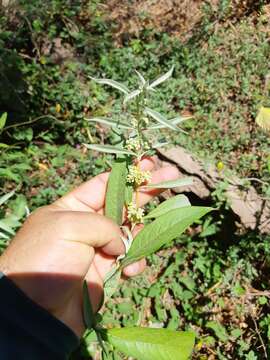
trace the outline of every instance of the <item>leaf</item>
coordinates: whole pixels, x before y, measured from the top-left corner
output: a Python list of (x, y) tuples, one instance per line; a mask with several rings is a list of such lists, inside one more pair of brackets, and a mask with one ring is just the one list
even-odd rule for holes
[(120, 279), (121, 277), (121, 273), (120, 269), (116, 269), (116, 271), (105, 281), (104, 286), (104, 291), (105, 301), (106, 301), (111, 298), (113, 294), (117, 291), (119, 284)]
[(141, 86), (144, 87), (146, 83), (146, 81), (143, 76), (139, 71), (135, 70), (136, 73), (141, 83)]
[(3, 129), (6, 123), (7, 118), (7, 114), (6, 112), (2, 114), (0, 118), (0, 130)]
[(132, 92), (125, 96), (124, 101), (123, 103), (125, 104), (129, 101), (141, 94), (142, 91), (139, 89), (137, 90), (136, 90)]
[(219, 337), (217, 338), (223, 342), (227, 342), (229, 340), (229, 336), (225, 328), (222, 324), (216, 321), (210, 321), (206, 323), (206, 327), (212, 329), (217, 337)]
[[(187, 116), (189, 117), (178, 117), (171, 119), (170, 119), (167, 121), (174, 125), (177, 125), (185, 121), (186, 120), (193, 118), (192, 116)], [(165, 127), (167, 126), (159, 124), (161, 125), (154, 125), (150, 126), (147, 130), (153, 130), (167, 128)], [(181, 130), (180, 128), (179, 130)]]
[(123, 210), (125, 199), (125, 192), (127, 172), (127, 165), (125, 160), (118, 159), (114, 163), (109, 177), (107, 189), (106, 193), (105, 210), (105, 215), (110, 218), (119, 225), (123, 224), (122, 223), (122, 218)]
[(138, 234), (135, 238), (128, 253), (120, 265), (124, 267), (159, 250), (163, 245), (170, 242), (185, 231), (191, 224), (199, 219), (213, 209), (208, 207), (202, 207), (190, 206), (172, 210), (165, 214), (159, 217), (151, 223), (145, 226)]
[(12, 235), (15, 235), (15, 233), (13, 229), (7, 224), (6, 224), (5, 220), (0, 220), (0, 229), (1, 229)]
[(185, 177), (187, 178), (175, 179), (177, 180), (166, 181), (154, 184), (155, 183), (142, 186), (142, 188), (168, 188), (166, 189), (172, 188), (176, 188), (176, 187), (192, 185), (193, 183), (193, 179), (190, 177)]
[(170, 143), (168, 142), (159, 142), (152, 145), (153, 150), (154, 149), (157, 149), (167, 145)]
[(96, 122), (111, 126), (113, 126), (124, 129), (131, 129), (133, 128), (125, 124), (111, 119), (103, 118), (95, 117), (97, 118), (87, 118), (84, 120), (91, 122)]
[(109, 79), (99, 79), (91, 77), (90, 77), (91, 79), (100, 84), (103, 84), (108, 85), (126, 94), (130, 93), (129, 92), (129, 89), (123, 84), (113, 80)]
[(170, 78), (173, 72), (174, 68), (174, 66), (172, 66), (170, 70), (160, 77), (150, 84), (147, 88), (148, 89), (152, 89), (160, 84)]
[(6, 194), (1, 197), (0, 198), (0, 206), (3, 204), (11, 197), (15, 194), (15, 191), (12, 191)]
[(145, 108), (145, 113), (150, 116), (157, 121), (166, 127), (171, 129), (175, 131), (180, 131), (180, 129), (175, 125), (171, 123), (162, 115), (156, 111), (149, 108)]
[(84, 280), (83, 285), (83, 314), (84, 320), (86, 327), (90, 330), (94, 328), (95, 326), (95, 317), (92, 306), (89, 296), (88, 286), (86, 280)]
[(190, 356), (192, 352), (195, 340), (195, 334), (192, 332), (187, 332), (175, 331), (163, 329), (132, 327), (116, 328), (107, 330), (106, 335), (107, 341), (118, 350), (122, 352), (127, 356), (131, 356), (138, 360), (187, 360)]
[(143, 219), (156, 218), (160, 216), (163, 215), (172, 210), (183, 207), (191, 206), (191, 205), (188, 199), (185, 195), (176, 195), (165, 201), (161, 203), (158, 207), (153, 210), (147, 215)]
[(85, 147), (91, 150), (94, 150), (106, 153), (119, 154), (133, 155), (132, 156), (136, 155), (136, 154), (132, 152), (125, 149), (116, 147), (114, 146), (108, 145), (90, 144), (83, 144)]
[(261, 107), (258, 114), (256, 118), (256, 122), (259, 126), (265, 130), (270, 131), (270, 108), (268, 107)]

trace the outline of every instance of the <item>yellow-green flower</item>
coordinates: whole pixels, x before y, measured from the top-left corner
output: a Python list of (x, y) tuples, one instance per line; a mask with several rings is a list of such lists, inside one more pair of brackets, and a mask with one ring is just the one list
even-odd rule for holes
[(133, 165), (129, 166), (129, 171), (127, 177), (127, 181), (131, 184), (136, 185), (134, 186), (139, 186), (146, 182), (149, 182), (151, 179), (151, 172), (149, 171), (143, 171), (136, 165)]
[(137, 205), (133, 203), (130, 203), (127, 208), (128, 213), (127, 216), (129, 221), (134, 224), (134, 223), (138, 224), (139, 223), (143, 223), (144, 209), (135, 207)]

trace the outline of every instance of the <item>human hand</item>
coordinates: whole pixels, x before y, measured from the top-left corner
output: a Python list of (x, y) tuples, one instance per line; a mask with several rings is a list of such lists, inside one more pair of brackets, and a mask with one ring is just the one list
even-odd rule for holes
[[(28, 218), (0, 259), (0, 270), (7, 276), (33, 300), (67, 325), (80, 337), (85, 329), (82, 308), (82, 284), (85, 279), (88, 285), (89, 293), (94, 310), (98, 308), (103, 294), (103, 279), (115, 261), (116, 257), (124, 252), (124, 246), (121, 238), (122, 234), (120, 228), (112, 221), (104, 216), (104, 208), (107, 180), (110, 173), (104, 173), (95, 177), (50, 205), (41, 208), (33, 212)], [(141, 160), (141, 169), (152, 171), (152, 183), (174, 179), (179, 175), (176, 168), (170, 166), (154, 171), (155, 164), (153, 158)], [(145, 260), (130, 265), (123, 271), (126, 276), (133, 276), (144, 270)], [(140, 192), (138, 197), (139, 205), (142, 206), (159, 193), (160, 189)]]

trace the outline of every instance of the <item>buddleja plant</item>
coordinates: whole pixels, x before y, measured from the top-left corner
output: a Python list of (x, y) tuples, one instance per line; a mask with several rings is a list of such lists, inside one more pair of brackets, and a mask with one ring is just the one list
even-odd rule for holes
[[(99, 79), (91, 78), (97, 83), (111, 86), (124, 94), (122, 110), (113, 118), (92, 118), (87, 120), (107, 125), (113, 128), (113, 131), (118, 133), (120, 139), (117, 146), (94, 144), (84, 144), (89, 149), (114, 154), (116, 158), (110, 173), (106, 195), (105, 215), (119, 224), (127, 236), (123, 239), (126, 249), (126, 254), (118, 258), (115, 265), (105, 279), (104, 288), (105, 300), (111, 297), (118, 285), (123, 267), (152, 254), (185, 231), (189, 226), (211, 210), (211, 208), (191, 206), (189, 200), (183, 195), (178, 195), (162, 203), (146, 215), (144, 209), (138, 206), (138, 193), (143, 189), (172, 188), (191, 184), (191, 180), (187, 178), (153, 184), (150, 172), (140, 169), (140, 162), (143, 158), (154, 154), (157, 147), (165, 145), (156, 141), (157, 136), (155, 132), (165, 128), (175, 131), (182, 131), (178, 125), (187, 118), (178, 117), (168, 120), (163, 115), (147, 106), (150, 95), (156, 91), (156, 87), (169, 78), (172, 74), (173, 67), (167, 73), (150, 83), (137, 71), (139, 87), (131, 92), (124, 84), (108, 79)], [(139, 360), (176, 360), (187, 359), (192, 351), (195, 337), (192, 332), (184, 332), (161, 329), (152, 329), (136, 327), (130, 328), (104, 329), (99, 322), (100, 315), (94, 315), (89, 298), (86, 284), (84, 284), (84, 307), (85, 321), (88, 331), (95, 331), (98, 340), (102, 348), (102, 359), (115, 359), (114, 349)], [(135, 226), (145, 222), (144, 228), (133, 239), (132, 232)], [(126, 218), (124, 225), (122, 219)]]

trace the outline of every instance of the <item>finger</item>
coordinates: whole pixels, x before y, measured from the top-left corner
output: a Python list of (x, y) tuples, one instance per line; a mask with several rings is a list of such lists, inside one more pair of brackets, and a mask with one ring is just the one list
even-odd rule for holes
[(146, 261), (145, 259), (141, 259), (141, 260), (129, 265), (123, 269), (123, 275), (129, 277), (137, 276), (138, 275), (144, 271), (146, 267)]
[(116, 259), (115, 256), (111, 256), (106, 254), (102, 251), (99, 251), (97, 250), (93, 260), (94, 263), (96, 268), (99, 273), (101, 278), (104, 280), (106, 276), (112, 268), (115, 263)]
[(102, 248), (105, 253), (112, 255), (118, 255), (124, 253), (125, 249), (121, 238), (122, 234), (118, 225), (111, 220), (99, 214), (79, 211), (56, 211), (53, 207), (49, 207), (50, 213), (52, 218), (51, 222), (54, 222), (55, 226), (55, 230), (58, 234), (58, 238), (69, 242), (82, 243), (95, 248)]
[[(153, 184), (165, 181), (173, 180), (179, 178), (179, 172), (177, 168), (173, 166), (166, 166), (155, 171), (152, 175), (151, 184), (153, 183)], [(146, 189), (140, 189), (138, 197), (138, 204), (140, 207), (144, 205), (150, 201), (153, 197), (158, 195), (167, 189), (150, 189), (152, 190)]]

